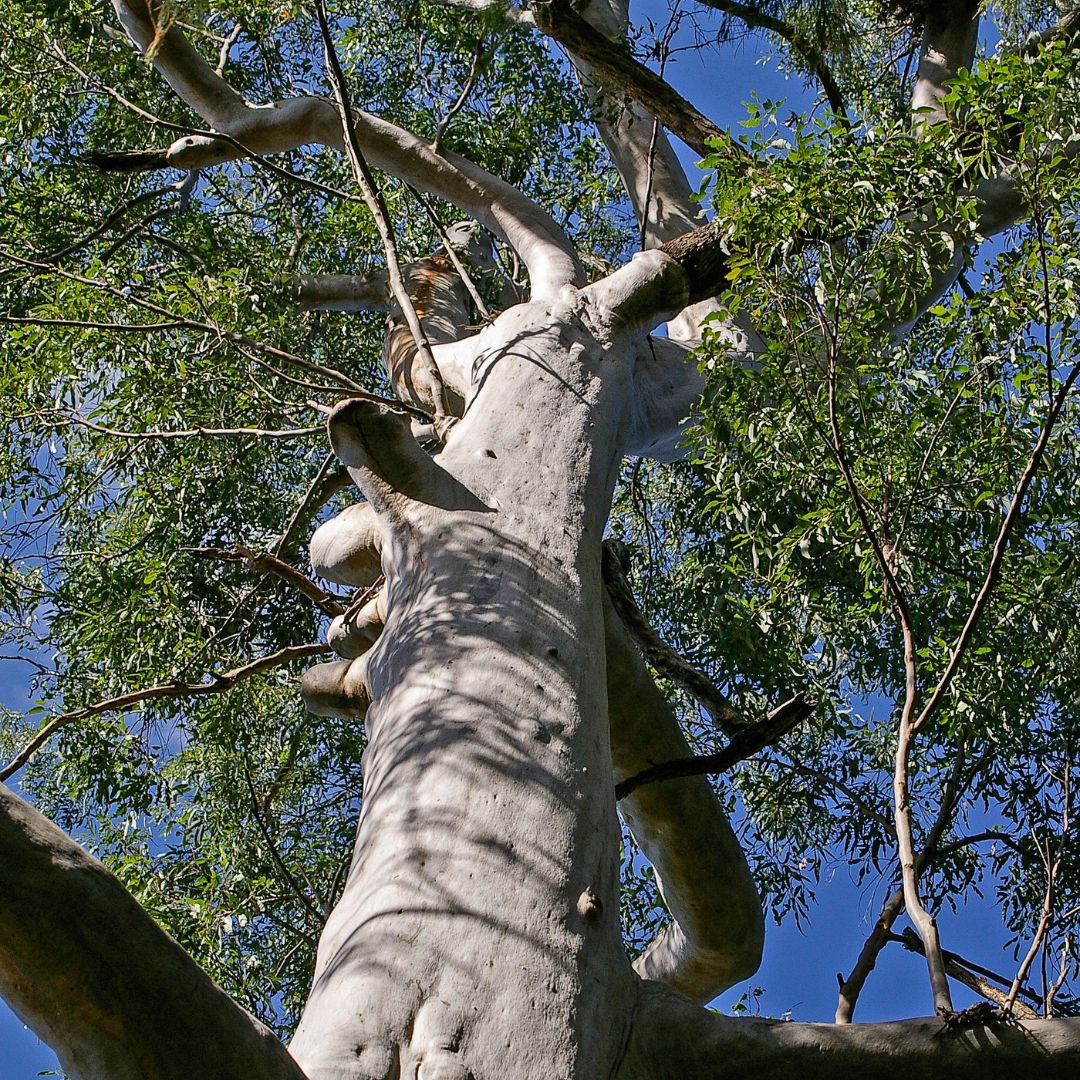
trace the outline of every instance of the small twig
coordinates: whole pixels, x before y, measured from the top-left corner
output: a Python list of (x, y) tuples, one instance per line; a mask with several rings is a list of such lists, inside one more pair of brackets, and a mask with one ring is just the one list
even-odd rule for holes
[(450, 123), (466, 104), (474, 89), (485, 64), (489, 58), (485, 52), (485, 42), (482, 38), (477, 44), (468, 75), (457, 98), (438, 123), (432, 143), (433, 152), (441, 153), (441, 141)]
[(216, 75), (221, 77), (227, 64), (231, 50), (238, 40), (242, 30), (241, 22), (237, 22), (229, 33), (221, 40), (216, 67), (214, 70)]
[(761, 10), (757, 6), (741, 3), (736, 0), (700, 0), (704, 4), (732, 17), (739, 18), (750, 27), (768, 30), (785, 40), (801, 56), (821, 84), (832, 110), (846, 127), (850, 127), (850, 121), (842, 94), (821, 51), (792, 25)]
[(60, 418), (64, 423), (79, 426), (108, 436), (132, 440), (164, 440), (199, 437), (247, 437), (269, 439), (289, 439), (309, 436), (324, 433), (323, 425), (294, 429), (228, 428), (211, 428), (201, 427), (179, 430), (149, 430), (144, 432), (120, 430), (101, 425), (80, 416), (64, 414)]
[(100, 237), (130, 211), (144, 204), (155, 200), (173, 191), (180, 191), (189, 178), (142, 193), (126, 201), (108, 214), (95, 229), (80, 239), (57, 251), (39, 257), (42, 262), (53, 263), (81, 250)]
[(180, 316), (164, 307), (137, 295), (129, 289), (117, 288), (97, 279), (84, 277), (38, 261), (26, 259), (0, 248), (0, 256), (17, 265), (43, 273), (55, 275), (84, 285), (173, 321), (185, 328), (206, 333), (236, 346), (243, 346), (338, 382), (356, 396), (395, 405), (399, 408), (407, 407), (396, 401), (368, 393), (361, 385), (340, 371), (320, 365), (237, 332), (227, 330), (212, 322), (206, 322)]
[(354, 176), (382, 241), (391, 291), (412, 336), (419, 364), (412, 374), (414, 383), (430, 397), (440, 436), (453, 420), (449, 410), (445, 388), (429, 342), (407, 288), (401, 269), (396, 240), (387, 205), (363, 154), (354, 121), (352, 107), (344, 73), (334, 45), (324, 0), (316, 0), (315, 8), (323, 42), (328, 73), (341, 120), (346, 150)]
[(303, 645), (286, 647), (219, 675), (212, 675), (210, 682), (192, 683), (172, 681), (97, 702), (92, 705), (58, 715), (39, 729), (26, 745), (0, 772), (0, 781), (6, 780), (26, 764), (30, 757), (59, 730), (80, 720), (106, 712), (124, 711), (145, 701), (222, 693), (231, 689), (239, 682), (253, 675), (278, 667), (296, 660), (329, 652), (329, 646), (320, 642)]
[(308, 515), (314, 513), (336, 493), (350, 484), (351, 478), (345, 469), (334, 470), (335, 455), (329, 454), (323, 461), (297, 506), (282, 531), (274, 550), (274, 555), (281, 560), (292, 556), (293, 547), (299, 532)]

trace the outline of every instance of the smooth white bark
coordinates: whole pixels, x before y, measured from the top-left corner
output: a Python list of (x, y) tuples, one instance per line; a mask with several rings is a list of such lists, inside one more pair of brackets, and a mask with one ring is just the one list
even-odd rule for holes
[[(536, 299), (554, 295), (567, 283), (582, 281), (573, 247), (549, 214), (510, 185), (460, 156), (439, 150), (403, 129), (362, 111), (354, 109), (354, 123), (369, 163), (457, 206), (506, 240), (515, 249), (529, 270), (532, 292)], [(112, 0), (125, 31), (143, 53), (153, 44), (153, 63), (175, 92), (217, 132), (231, 137), (252, 153), (264, 156), (312, 143), (343, 149), (342, 126), (332, 101), (322, 98), (300, 98), (261, 105), (250, 105), (208, 65), (175, 25), (161, 37), (147, 0)], [(169, 164), (182, 168), (197, 168), (242, 156), (242, 151), (226, 141), (191, 135), (174, 143), (165, 154)]]

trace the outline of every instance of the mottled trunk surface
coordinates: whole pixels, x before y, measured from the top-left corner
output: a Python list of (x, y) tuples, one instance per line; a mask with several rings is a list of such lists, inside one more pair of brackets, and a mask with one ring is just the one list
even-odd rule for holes
[(635, 986), (619, 937), (617, 881), (618, 843), (607, 727), (600, 543), (615, 476), (625, 411), (629, 358), (609, 356), (579, 315), (581, 296), (572, 290), (579, 312), (558, 302), (526, 304), (509, 310), (483, 335), (474, 369), (475, 396), (434, 462), (410, 450), (403, 424), (399, 453), (389, 428), (400, 422), (352, 404), (330, 421), (335, 446), (380, 516), (388, 594), (386, 626), (361, 663), (374, 704), (368, 711), (363, 809), (350, 879), (321, 941), (313, 991), (291, 1050), (311, 1080), (410, 1077), (590, 1078), (610, 1075), (626, 1042)]

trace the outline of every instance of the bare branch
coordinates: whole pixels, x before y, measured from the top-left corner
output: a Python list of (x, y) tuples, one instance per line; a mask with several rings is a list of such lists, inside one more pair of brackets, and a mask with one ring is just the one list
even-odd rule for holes
[(390, 289), (412, 337), (418, 362), (413, 365), (413, 381), (425, 401), (430, 401), (434, 414), (436, 426), (442, 436), (453, 419), (450, 414), (445, 386), (431, 350), (431, 346), (403, 278), (394, 233), (387, 206), (364, 157), (353, 116), (353, 111), (344, 75), (332, 38), (324, 0), (316, 0), (315, 8), (322, 36), (326, 63), (343, 127), (346, 151), (355, 180), (360, 188), (366, 205), (374, 220), (383, 246)]
[(63, 423), (80, 427), (112, 437), (131, 440), (166, 440), (202, 437), (244, 437), (273, 440), (287, 440), (323, 434), (325, 428), (321, 425), (304, 428), (287, 429), (237, 428), (219, 428), (199, 427), (190, 429), (131, 431), (110, 428), (77, 415), (61, 414), (60, 419)]
[[(1007, 1011), (1008, 999), (1007, 993), (995, 985), (990, 979), (1008, 985), (1002, 977), (950, 951), (943, 950), (942, 955), (946, 974), (1002, 1009)], [(889, 934), (889, 940), (897, 942), (910, 951), (925, 956), (925, 946), (915, 931), (906, 927), (902, 934)], [(1016, 1001), (1013, 1011), (1022, 1019), (1036, 1019), (1038, 1014), (1031, 1007)]]
[(725, 749), (712, 754), (694, 756), (663, 762), (630, 777), (616, 785), (616, 799), (621, 800), (641, 786), (661, 781), (702, 774), (715, 775), (726, 771), (739, 762), (752, 756), (781, 738), (811, 714), (816, 705), (799, 694), (785, 702), (769, 713), (766, 719), (742, 729), (733, 735)]
[(533, 8), (536, 25), (607, 80), (640, 102), (671, 131), (703, 157), (718, 150), (742, 164), (749, 166), (753, 160), (744, 148), (682, 97), (663, 79), (630, 55), (624, 48), (594, 28), (574, 10), (569, 0), (546, 0)]
[(125, 711), (146, 701), (218, 694), (230, 690), (238, 683), (254, 675), (283, 666), (295, 660), (328, 653), (330, 647), (321, 643), (286, 647), (256, 659), (229, 671), (212, 676), (209, 682), (195, 683), (172, 681), (104, 700), (82, 708), (57, 715), (42, 726), (16, 756), (0, 770), (0, 780), (6, 780), (25, 765), (32, 755), (58, 731), (80, 720), (107, 712)]
[(140, 206), (156, 200), (169, 193), (181, 191), (188, 181), (186, 177), (179, 181), (142, 193), (127, 200), (107, 215), (96, 228), (82, 238), (55, 252), (40, 256), (42, 262), (58, 262), (68, 256), (81, 250), (106, 233), (109, 229), (130, 212)]
[(232, 549), (215, 547), (198, 547), (181, 549), (196, 556), (227, 562), (236, 562), (258, 572), (272, 574), (285, 580), (304, 595), (313, 600), (323, 613), (333, 618), (344, 613), (345, 609), (333, 594), (323, 589), (314, 581), (286, 562), (267, 552), (258, 552), (238, 542)]
[(1025, 466), (997, 535), (983, 582), (950, 654), (949, 660), (933, 692), (913, 725), (916, 730), (931, 718), (950, 687), (1000, 576), (1004, 556), (1013, 531), (1019, 519), (1027, 493), (1040, 466), (1056, 422), (1080, 373), (1080, 363), (1073, 366), (1052, 399), (1038, 437)]

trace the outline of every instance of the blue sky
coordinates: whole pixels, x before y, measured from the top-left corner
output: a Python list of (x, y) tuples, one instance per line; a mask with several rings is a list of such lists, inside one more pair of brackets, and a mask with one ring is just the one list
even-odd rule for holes
[[(850, 968), (877, 914), (888, 884), (879, 881), (857, 886), (843, 865), (822, 882), (810, 925), (801, 933), (791, 921), (783, 927), (769, 926), (764, 965), (754, 978), (725, 995), (715, 1003), (725, 1009), (758, 986), (766, 989), (755, 1000), (757, 1009), (768, 1015), (790, 1014), (798, 1020), (830, 1021), (837, 997), (836, 972)], [(712, 56), (708, 65), (692, 53), (677, 54), (667, 69), (667, 78), (719, 125), (735, 125), (746, 116), (743, 104), (753, 90), (759, 98), (783, 99), (798, 111), (809, 102), (799, 81), (783, 78), (771, 63), (758, 62), (767, 45), (760, 36), (751, 37), (720, 63)], [(861, 997), (857, 1014), (860, 1020), (891, 1019), (924, 1014), (933, 1011), (922, 959), (895, 946), (885, 950)], [(997, 969), (1010, 970), (1010, 959), (998, 950), (1005, 936), (991, 902), (953, 916), (946, 911), (939, 921), (946, 946)], [(25, 1080), (56, 1067), (56, 1057), (0, 1003), (0, 1080)], [(0, 698), (11, 708), (28, 708), (22, 673), (0, 671)], [(666, 19), (666, 2), (650, 0), (635, 7), (637, 20), (648, 14), (659, 21)], [(960, 1008), (972, 999), (961, 987), (955, 987), (956, 1003)], [(694, 154), (683, 151), (684, 161), (692, 170)]]

